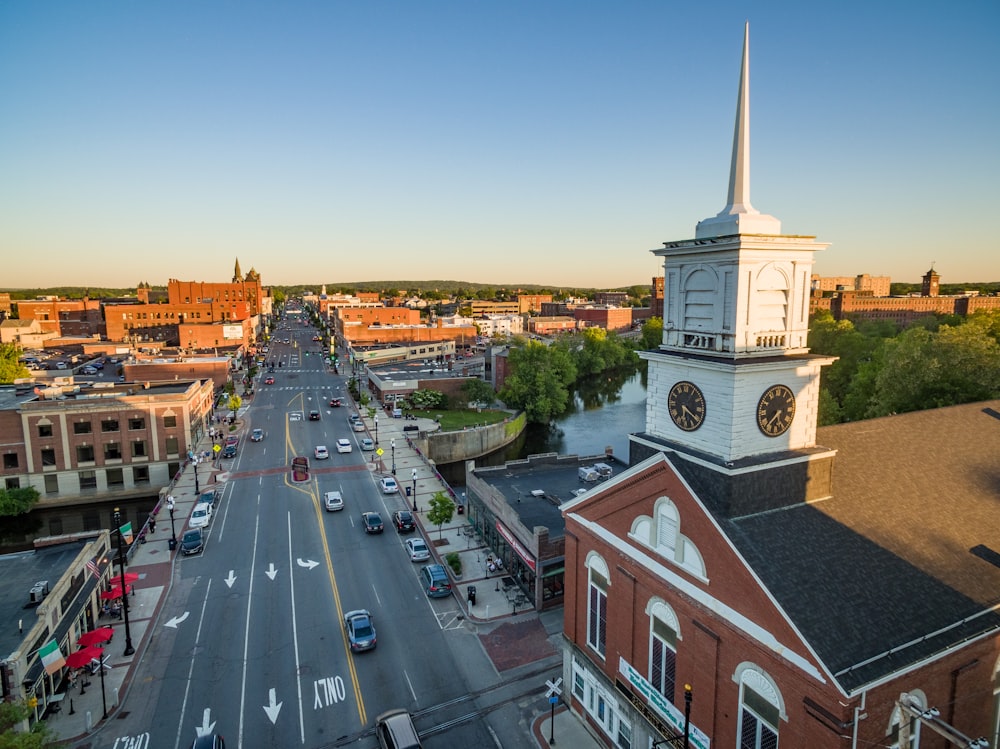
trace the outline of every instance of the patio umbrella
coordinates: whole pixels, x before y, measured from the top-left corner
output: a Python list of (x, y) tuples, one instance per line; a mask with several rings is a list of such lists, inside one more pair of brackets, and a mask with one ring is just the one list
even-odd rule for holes
[(123, 575), (119, 574), (115, 575), (111, 578), (116, 584), (121, 585), (122, 578), (124, 577), (124, 583), (133, 583), (139, 580), (139, 574), (132, 572), (127, 572)]
[(103, 652), (103, 648), (91, 645), (73, 653), (66, 657), (66, 665), (70, 668), (82, 668), (95, 659), (101, 659)]
[(108, 600), (119, 599), (122, 595), (122, 590), (120, 586), (116, 586), (107, 591), (103, 591), (100, 595), (102, 599)]
[(77, 641), (81, 647), (86, 647), (109, 641), (113, 638), (114, 632), (113, 627), (107, 626), (83, 633)]

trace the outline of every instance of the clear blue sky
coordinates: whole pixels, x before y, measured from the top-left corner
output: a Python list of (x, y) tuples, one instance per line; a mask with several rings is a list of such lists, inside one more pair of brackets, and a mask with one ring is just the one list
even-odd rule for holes
[(647, 283), (663, 269), (649, 251), (665, 241), (692, 238), (697, 221), (715, 215), (725, 203), (744, 20), (750, 21), (752, 203), (782, 221), (783, 233), (814, 235), (832, 245), (818, 256), (816, 271), (826, 275), (877, 274), (914, 282), (935, 261), (943, 282), (1000, 281), (1000, 36), (1000, 4), (996, 0), (909, 2), (612, 2), (520, 0), (257, 2), (39, 2), (11, 0), (0, 7), (0, 287), (162, 285), (168, 279), (226, 281), (236, 260), (261, 272), (265, 284), (338, 283), (386, 279), (452, 279), (495, 284), (608, 287)]

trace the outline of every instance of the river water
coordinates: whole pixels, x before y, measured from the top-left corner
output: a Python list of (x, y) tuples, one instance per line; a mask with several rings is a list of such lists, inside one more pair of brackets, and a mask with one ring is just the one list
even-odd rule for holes
[[(572, 404), (565, 414), (547, 425), (529, 424), (523, 434), (505, 449), (475, 460), (477, 465), (500, 465), (507, 461), (543, 453), (574, 454), (582, 456), (605, 455), (609, 450), (617, 457), (627, 463), (628, 458), (629, 434), (644, 431), (646, 415), (646, 376), (644, 370), (612, 373), (591, 379), (579, 385), (572, 393)], [(440, 465), (441, 474), (453, 485), (464, 485), (464, 464)]]

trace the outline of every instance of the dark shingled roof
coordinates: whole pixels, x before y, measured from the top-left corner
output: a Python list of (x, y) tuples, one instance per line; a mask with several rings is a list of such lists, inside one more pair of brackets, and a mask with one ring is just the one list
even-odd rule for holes
[(773, 595), (846, 690), (851, 691), (979, 635), (1000, 629), (1000, 611), (990, 609), (1000, 604), (1000, 400), (894, 416), (818, 429), (817, 443), (836, 450), (833, 498), (806, 505), (720, 522)]

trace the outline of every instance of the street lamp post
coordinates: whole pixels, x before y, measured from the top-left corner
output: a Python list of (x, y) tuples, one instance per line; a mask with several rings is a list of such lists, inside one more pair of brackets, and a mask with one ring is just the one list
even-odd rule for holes
[(417, 469), (413, 468), (411, 473), (412, 483), (412, 489), (413, 509), (414, 513), (418, 511), (417, 503), (416, 490), (417, 473)]
[(391, 452), (392, 466), (391, 471), (394, 476), (396, 475), (395, 452), (395, 442), (393, 438), (390, 443), (391, 447)]
[(379, 443), (378, 434), (378, 426), (379, 420), (377, 412), (374, 417), (375, 435), (375, 443), (377, 447)]
[(123, 654), (127, 656), (132, 655), (135, 651), (131, 639), (129, 613), (129, 603), (124, 576), (125, 572), (125, 565), (123, 545), (122, 546), (123, 535), (121, 529), (121, 515), (119, 507), (115, 507), (114, 512), (114, 519), (115, 525), (118, 535), (118, 549), (119, 573), (121, 577), (121, 590), (123, 602), (123, 607), (126, 637), (126, 646)]
[(104, 667), (104, 655), (103, 648), (101, 648), (101, 652), (99, 656), (99, 665), (101, 680), (102, 695), (103, 717), (106, 720), (108, 716), (106, 698)]
[(200, 493), (199, 483), (198, 468), (200, 460), (198, 456), (195, 456), (193, 460), (194, 468), (195, 490), (196, 496)]
[(167, 507), (169, 512), (171, 523), (171, 539), (175, 544), (176, 542), (174, 519), (175, 503), (172, 495), (168, 495), (167, 500)]

